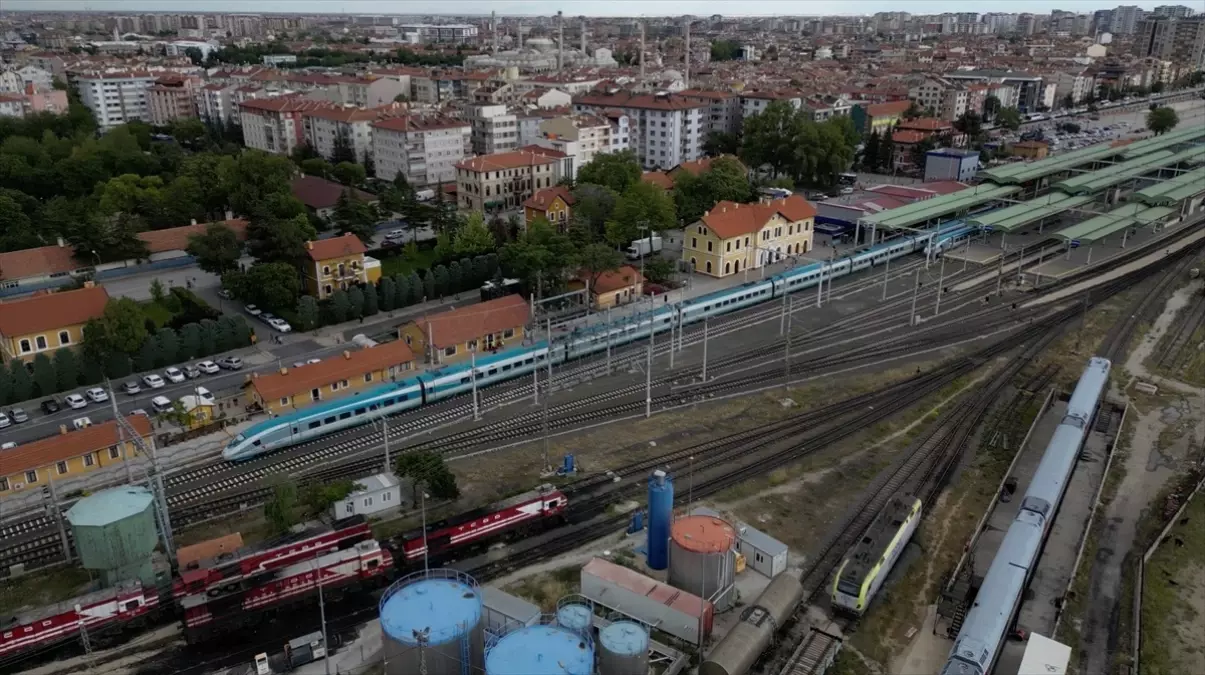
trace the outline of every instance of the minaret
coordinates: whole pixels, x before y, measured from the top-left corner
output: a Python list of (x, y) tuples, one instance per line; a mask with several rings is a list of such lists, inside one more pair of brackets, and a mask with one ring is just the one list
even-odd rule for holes
[(639, 82), (640, 86), (643, 86), (645, 79), (645, 25), (643, 20), (640, 21), (640, 52), (639, 56), (640, 72)]
[(583, 15), (581, 22), (580, 49), (584, 56), (587, 51), (587, 20)]
[(688, 90), (690, 87), (690, 73), (691, 51), (690, 31), (691, 25), (691, 21), (688, 17), (686, 21), (685, 32), (685, 44), (684, 67), (684, 85)]
[(558, 41), (557, 64), (557, 69), (559, 73), (563, 69), (564, 47), (564, 29), (563, 12), (559, 10), (557, 15), (558, 23)]
[(520, 51), (523, 47), (523, 26), (520, 18), (517, 25), (517, 47)]
[(492, 41), (492, 53), (496, 55), (498, 51), (498, 27), (496, 15), (496, 11), (491, 11), (491, 20), (490, 25)]

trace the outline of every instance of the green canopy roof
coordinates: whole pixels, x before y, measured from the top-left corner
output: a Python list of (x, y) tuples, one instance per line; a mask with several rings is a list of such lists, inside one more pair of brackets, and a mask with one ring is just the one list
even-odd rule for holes
[(1197, 146), (1173, 153), (1167, 150), (1162, 150), (1097, 171), (1072, 178), (1058, 183), (1053, 187), (1073, 194), (1087, 194), (1099, 192), (1129, 180), (1157, 170), (1183, 163), (1198, 164), (1205, 160), (1205, 146)]
[(1205, 190), (1205, 166), (1179, 175), (1147, 187), (1135, 193), (1132, 199), (1150, 205), (1171, 205)]
[(1162, 135), (1138, 141), (1123, 147), (1121, 153), (1122, 157), (1128, 159), (1159, 150), (1169, 148), (1178, 144), (1192, 142), (1205, 138), (1205, 126), (1194, 124), (1181, 129), (1172, 131)]
[(961, 191), (912, 203), (865, 217), (861, 222), (887, 228), (900, 227), (909, 227), (978, 206), (1012, 194), (1021, 190), (1020, 186), (999, 186), (989, 183), (984, 183)]
[(1108, 213), (1102, 214), (1088, 220), (1064, 229), (1055, 235), (1069, 241), (1073, 240), (1094, 242), (1133, 226), (1150, 224), (1174, 213), (1173, 209), (1162, 207), (1148, 207), (1143, 204), (1130, 202)]
[(1093, 198), (1089, 196), (1072, 196), (1059, 192), (1055, 192), (1028, 201), (992, 211), (970, 219), (967, 223), (998, 231), (1011, 232), (1035, 222), (1090, 202)]

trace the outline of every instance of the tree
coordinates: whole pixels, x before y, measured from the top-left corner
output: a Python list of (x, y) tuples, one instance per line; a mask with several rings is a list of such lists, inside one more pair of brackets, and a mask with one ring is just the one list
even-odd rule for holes
[(294, 307), (301, 290), (301, 284), (296, 268), (289, 264), (281, 262), (253, 264), (246, 272), (229, 272), (223, 278), (223, 286), (241, 300), (253, 303), (269, 310), (287, 309)]
[(336, 164), (332, 169), (331, 173), (334, 179), (345, 186), (358, 186), (362, 184), (367, 177), (367, 172), (364, 166), (357, 164), (353, 161), (343, 161)]
[(350, 136), (345, 132), (340, 133), (336, 133), (332, 145), (332, 152), (330, 158), (332, 163), (337, 164), (345, 162), (354, 163), (357, 158)]
[(379, 298), (376, 285), (370, 284), (365, 284), (362, 290), (364, 299), (363, 316), (368, 317), (376, 315), (379, 311)]
[(407, 277), (407, 285), (409, 292), (409, 298), (408, 305), (416, 304), (422, 300), (424, 296), (424, 286), (423, 281), (416, 270), (412, 270)]
[(1072, 108), (1076, 105), (1072, 94), (1068, 93), (1060, 100), (1061, 107), (1065, 109)]
[(740, 44), (731, 40), (716, 40), (710, 44), (711, 61), (722, 61), (735, 60), (740, 56), (742, 49)]
[(299, 329), (304, 332), (316, 329), (318, 327), (320, 314), (319, 306), (316, 299), (309, 295), (303, 295), (298, 300), (296, 308), (296, 313), (300, 324)]
[(999, 98), (994, 95), (989, 95), (985, 97), (983, 107), (983, 120), (990, 121), (996, 120), (997, 114), (1002, 107), (1002, 103)]
[(924, 116), (926, 111), (915, 101), (910, 101), (910, 105), (904, 112), (901, 117), (904, 119), (913, 119)]
[(895, 150), (894, 141), (891, 133), (886, 133), (883, 138), (882, 144), (880, 148), (878, 169), (890, 169), (893, 165), (895, 157)]
[(656, 232), (668, 230), (676, 226), (677, 216), (673, 201), (665, 191), (651, 183), (637, 182), (628, 187), (623, 193), (614, 213), (614, 220), (623, 226), (625, 235), (624, 241), (629, 241), (641, 235), (640, 227), (645, 226)]
[(0, 405), (20, 402), (13, 398), (13, 388), (12, 375), (9, 369), (0, 364)]
[(17, 402), (25, 401), (32, 398), (34, 384), (29, 372), (24, 362), (19, 359), (11, 359), (9, 362), (9, 369), (11, 384), (10, 401)]
[[(313, 157), (304, 159), (299, 162), (300, 167), (305, 174), (326, 179), (331, 178), (334, 168), (328, 161), (321, 157)], [(307, 145), (299, 147), (310, 147)]]
[(156, 339), (160, 360), (158, 364), (160, 367), (173, 364), (179, 360), (181, 343), (179, 335), (174, 329), (165, 326), (157, 331), (155, 338)]
[(346, 291), (340, 289), (334, 291), (331, 296), (331, 313), (335, 324), (346, 321), (351, 311), (350, 300)]
[(48, 396), (57, 392), (57, 374), (54, 365), (45, 351), (36, 355), (33, 361), (33, 379), (37, 396)]
[(457, 261), (451, 261), (447, 267), (448, 271), (448, 293), (458, 293), (465, 289), (464, 281), (461, 264)]
[(347, 294), (350, 318), (354, 319), (358, 319), (364, 316), (365, 302), (365, 297), (363, 292), (358, 286), (352, 286), (349, 290)]
[(867, 138), (862, 152), (861, 163), (864, 170), (873, 171), (879, 166), (882, 138), (878, 132), (874, 130)]
[(235, 269), (242, 254), (242, 245), (233, 229), (222, 223), (210, 223), (203, 234), (189, 236), (186, 252), (196, 259), (198, 265), (203, 271), (220, 276), (228, 271)]
[(736, 159), (729, 157), (721, 157), (712, 161), (710, 168), (697, 176), (684, 172), (680, 173), (675, 183), (673, 194), (679, 222), (690, 223), (697, 221), (705, 212), (721, 201), (729, 201), (740, 203), (749, 201), (752, 195), (752, 189), (744, 166)]
[[(524, 279), (529, 288), (551, 292), (560, 285), (564, 277), (563, 271), (573, 262), (574, 246), (567, 236), (560, 233), (544, 218), (535, 218), (528, 226), (526, 230), (517, 240), (502, 247), (500, 257), (508, 276)], [(493, 270), (488, 262), (483, 262), (486, 273), (483, 278), (491, 278)]]
[(198, 356), (207, 356), (218, 352), (218, 323), (210, 319), (205, 319), (200, 322), (200, 344)]
[(200, 356), (201, 336), (201, 329), (199, 324), (195, 323), (188, 323), (181, 327), (180, 332), (180, 341), (179, 356), (181, 360), (189, 360)]
[(742, 157), (749, 166), (756, 168), (769, 165), (774, 177), (784, 173), (791, 173), (796, 163), (796, 149), (794, 141), (800, 135), (804, 120), (787, 101), (771, 101), (763, 112), (746, 119), (742, 147)]
[(1157, 135), (1163, 134), (1174, 128), (1179, 122), (1179, 118), (1177, 113), (1172, 107), (1160, 107), (1147, 113), (1146, 124), (1147, 128)]
[(489, 252), (494, 250), (496, 245), (493, 235), (485, 224), (482, 213), (473, 211), (456, 230), (452, 239), (451, 249), (456, 255), (475, 255)]
[(340, 195), (334, 208), (333, 219), (338, 234), (352, 233), (367, 245), (371, 245), (375, 234), (375, 226), (380, 218), (375, 206), (358, 198), (353, 192), (351, 188), (346, 188)]
[(716, 156), (728, 154), (735, 155), (739, 151), (740, 139), (738, 134), (726, 132), (712, 132), (707, 138), (704, 144), (704, 153), (709, 156)]
[(247, 240), (248, 252), (261, 263), (283, 262), (293, 264), (306, 256), (307, 242), (316, 239), (317, 233), (305, 215), (282, 219), (262, 213), (258, 216), (253, 216), (247, 230)]
[(635, 153), (629, 150), (619, 152), (598, 154), (589, 162), (580, 168), (577, 178), (577, 184), (589, 183), (608, 187), (617, 192), (621, 193), (634, 184), (639, 183), (643, 172)]
[(604, 273), (618, 269), (623, 263), (623, 257), (621, 253), (609, 245), (601, 243), (587, 245), (579, 251), (577, 257), (577, 263), (581, 272), (588, 281), (590, 288), (594, 288), (600, 276)]
[(264, 507), (264, 514), (276, 534), (285, 534), (297, 523), (297, 514), (298, 498), (296, 485), (289, 479), (281, 477), (275, 482), (271, 489), (271, 493)]
[(153, 338), (148, 336), (137, 352), (134, 356), (134, 366), (137, 372), (142, 372), (149, 371), (155, 369), (162, 360), (157, 341)]
[(1150, 94), (1159, 94), (1163, 92), (1166, 88), (1166, 84), (1162, 81), (1157, 81), (1153, 83), (1150, 89)]
[(130, 298), (122, 297), (108, 300), (104, 310), (103, 317), (108, 345), (113, 350), (129, 355), (137, 352), (147, 338), (146, 317), (140, 305)]
[(400, 454), (395, 462), (394, 473), (401, 480), (409, 480), (416, 496), (423, 492), (429, 493), (432, 498), (445, 500), (458, 498), (459, 494), (454, 475), (446, 466), (442, 455), (431, 451), (413, 451)]
[(593, 241), (600, 240), (604, 234), (606, 222), (612, 218), (619, 196), (617, 192), (605, 186), (590, 184), (578, 184), (573, 191), (574, 203), (572, 213), (573, 220), (579, 221), (584, 224), (590, 234), (589, 239)]
[(429, 269), (424, 272), (422, 285), (423, 295), (423, 301), (434, 299), (437, 297), (437, 290), (435, 280), (435, 276), (433, 270)]
[(449, 277), (447, 267), (442, 264), (438, 264), (431, 271), (434, 281), (434, 291), (436, 296), (443, 297), (451, 293), (449, 286)]
[[(335, 504), (345, 499), (354, 492), (365, 489), (363, 485), (347, 479), (343, 479), (332, 482), (315, 482), (307, 484), (302, 490), (300, 496), (300, 501), (308, 516), (315, 517), (326, 515)], [(343, 514), (336, 514), (339, 518)]]
[(996, 116), (996, 123), (1010, 130), (1015, 130), (1019, 128), (1022, 123), (1022, 118), (1019, 111), (1015, 108), (1004, 108), (999, 110)]
[(378, 283), (377, 288), (378, 303), (381, 311), (388, 312), (392, 311), (395, 307), (396, 293), (396, 285), (392, 278), (388, 276), (383, 276)]
[(394, 308), (402, 308), (411, 304), (412, 289), (411, 289), (409, 277), (402, 275), (397, 275), (394, 279)]
[(954, 122), (954, 127), (961, 132), (965, 134), (973, 141), (978, 140), (982, 134), (982, 119), (980, 115), (972, 111), (967, 111)]

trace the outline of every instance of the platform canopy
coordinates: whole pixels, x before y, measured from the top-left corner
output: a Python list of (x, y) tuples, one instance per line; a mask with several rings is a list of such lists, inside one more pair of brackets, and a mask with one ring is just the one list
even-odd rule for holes
[(1059, 192), (1055, 192), (1028, 201), (988, 212), (969, 219), (967, 223), (995, 231), (1001, 231), (1010, 233), (1030, 224), (1091, 202), (1093, 198), (1089, 196), (1072, 196)]
[(1135, 193), (1132, 199), (1150, 205), (1170, 206), (1176, 204), (1201, 192), (1205, 192), (1205, 166), (1165, 180), (1147, 187)]
[(883, 228), (907, 228), (946, 216), (955, 214), (1015, 193), (1022, 189), (1018, 186), (1000, 186), (989, 183), (985, 183), (953, 193), (919, 201), (862, 218), (861, 222)]
[(1055, 235), (1068, 241), (1095, 242), (1130, 227), (1147, 225), (1158, 221), (1174, 213), (1173, 209), (1162, 207), (1149, 207), (1143, 204), (1132, 202), (1118, 208), (1062, 230)]
[(1205, 160), (1205, 146), (1198, 146), (1176, 152), (1161, 150), (1104, 169), (1074, 177), (1056, 184), (1054, 188), (1072, 194), (1090, 194), (1097, 193), (1151, 172), (1185, 163), (1198, 164)]
[(1121, 156), (1128, 159), (1140, 156), (1159, 150), (1172, 148), (1178, 144), (1196, 142), (1205, 139), (1205, 125), (1194, 124), (1181, 129), (1172, 131), (1164, 134), (1132, 143), (1122, 148)]
[(1120, 149), (1107, 145), (1088, 147), (1030, 162), (1020, 162), (989, 169), (979, 173), (984, 178), (1000, 184), (1019, 184), (1055, 174), (1090, 162), (1099, 161), (1119, 155)]

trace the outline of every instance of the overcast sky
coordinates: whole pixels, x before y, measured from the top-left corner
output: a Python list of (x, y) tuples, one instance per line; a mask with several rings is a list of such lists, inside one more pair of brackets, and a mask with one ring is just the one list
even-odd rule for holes
[[(258, 12), (380, 14), (489, 14), (491, 10), (510, 15), (550, 15), (559, 10), (570, 16), (584, 14), (600, 16), (661, 16), (690, 14), (700, 16), (719, 14), (730, 16), (869, 14), (884, 11), (906, 11), (917, 14), (969, 11), (984, 12), (1023, 12), (1048, 13), (1052, 8), (1086, 13), (1113, 6), (1099, 0), (981, 0), (977, 2), (962, 0), (857, 0), (846, 2), (827, 0), (757, 0), (741, 2), (730, 0), (609, 0), (603, 1), (517, 0), (258, 0), (251, 2), (245, 0), (0, 0), (0, 10), (87, 10), (117, 13), (134, 13), (152, 11), (254, 13)], [(1177, 0), (1126, 0), (1124, 4), (1133, 4), (1148, 9), (1161, 4), (1176, 4)], [(1200, 0), (1182, 0), (1188, 6), (1196, 5)]]

